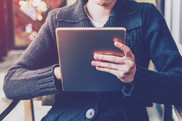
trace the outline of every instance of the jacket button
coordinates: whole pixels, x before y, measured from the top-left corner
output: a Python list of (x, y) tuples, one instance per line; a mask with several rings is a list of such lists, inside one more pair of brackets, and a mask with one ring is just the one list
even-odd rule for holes
[(95, 110), (91, 108), (92, 109), (87, 110), (86, 115), (87, 118), (89, 119), (93, 118), (95, 114)]

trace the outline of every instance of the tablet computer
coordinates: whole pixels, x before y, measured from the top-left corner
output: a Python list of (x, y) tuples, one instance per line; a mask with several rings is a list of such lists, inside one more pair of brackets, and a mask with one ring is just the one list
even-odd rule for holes
[(121, 91), (121, 81), (115, 76), (111, 74), (104, 72), (99, 71), (94, 68), (96, 67), (91, 66), (91, 61), (95, 60), (94, 59), (93, 57), (94, 53), (108, 54), (112, 55), (114, 54), (117, 56), (122, 56), (123, 52), (114, 46), (114, 38), (116, 38), (120, 39), (122, 43), (125, 43), (126, 37), (126, 29), (121, 27), (113, 28), (112, 27), (106, 28), (97, 28), (93, 27), (95, 28), (57, 28), (56, 30), (56, 34), (58, 53), (59, 61), (61, 72), (61, 77), (62, 87), (63, 91), (72, 92), (85, 92), (116, 91)]

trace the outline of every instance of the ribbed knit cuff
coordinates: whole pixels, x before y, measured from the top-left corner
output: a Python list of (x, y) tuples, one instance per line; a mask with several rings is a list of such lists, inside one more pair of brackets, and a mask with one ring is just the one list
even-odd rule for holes
[(58, 66), (56, 63), (55, 65), (48, 67), (42, 71), (38, 73), (42, 76), (37, 80), (37, 81), (39, 85), (39, 90), (42, 95), (47, 95), (55, 93), (58, 93), (61, 89), (61, 81), (56, 79), (54, 73), (54, 68)]

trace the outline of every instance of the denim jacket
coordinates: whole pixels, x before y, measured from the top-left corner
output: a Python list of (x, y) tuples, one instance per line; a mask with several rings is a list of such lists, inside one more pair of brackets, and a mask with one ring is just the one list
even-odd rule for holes
[[(43, 95), (56, 94), (56, 100), (52, 108), (49, 112), (43, 119), (45, 121), (53, 121), (57, 120), (66, 121), (85, 121), (89, 120), (104, 121), (147, 121), (148, 117), (146, 111), (146, 106), (151, 106), (153, 102), (167, 104), (179, 104), (182, 102), (182, 98), (180, 95), (182, 91), (182, 59), (171, 35), (168, 29), (165, 21), (162, 15), (152, 4), (132, 2), (131, 1), (125, 2), (118, 0), (112, 11), (108, 21), (103, 27), (125, 27), (127, 31), (126, 40), (126, 45), (129, 46), (135, 56), (137, 68), (133, 83), (131, 85), (123, 84), (121, 92), (111, 93), (113, 92), (93, 93), (75, 93), (61, 91), (61, 82), (55, 79), (53, 70), (58, 64), (58, 57), (55, 32), (55, 29), (59, 27), (93, 27), (83, 8), (84, 4), (84, 0), (78, 0), (75, 4), (65, 7), (56, 9), (50, 12), (44, 24), (41, 28), (37, 36), (14, 66), (10, 68), (5, 78), (4, 85), (4, 90), (7, 97), (11, 99), (27, 99)], [(157, 71), (152, 71), (148, 70), (148, 66), (151, 59), (154, 64)]]

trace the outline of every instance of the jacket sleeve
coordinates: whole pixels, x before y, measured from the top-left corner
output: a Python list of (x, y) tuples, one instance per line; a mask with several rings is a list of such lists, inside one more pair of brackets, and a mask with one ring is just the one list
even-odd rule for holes
[(54, 12), (48, 14), (48, 16), (45, 22), (41, 28), (35, 40), (33, 40), (22, 56), (20, 58), (15, 64), (14, 66), (10, 68), (4, 80), (4, 84), (3, 88), (7, 98), (12, 99), (28, 99), (39, 96), (45, 95), (54, 94), (59, 92), (61, 86), (59, 81), (55, 79), (54, 75), (53, 70), (56, 65), (57, 61), (57, 50), (55, 44), (55, 36), (54, 21), (55, 19)]
[(151, 102), (161, 103), (166, 104), (182, 104), (182, 58), (171, 35), (169, 30), (163, 17), (160, 12), (156, 9), (154, 5), (150, 5), (145, 11), (146, 14), (143, 22), (144, 22), (143, 28), (144, 34), (143, 42), (147, 49), (145, 55), (149, 54), (151, 59), (153, 62), (155, 66), (157, 71), (155, 72), (142, 67), (143, 66), (137, 65), (137, 70), (135, 76), (134, 82), (135, 84), (134, 89), (132, 93), (132, 97), (139, 99), (145, 100)]

